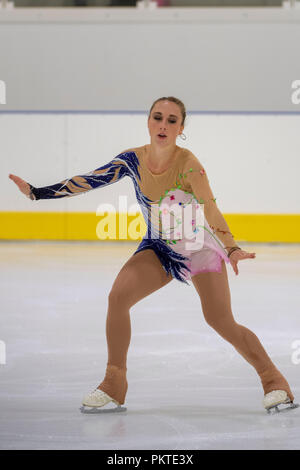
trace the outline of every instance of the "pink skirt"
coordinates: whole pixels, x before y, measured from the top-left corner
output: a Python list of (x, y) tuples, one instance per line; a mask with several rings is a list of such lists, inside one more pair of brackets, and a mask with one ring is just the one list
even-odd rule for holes
[(231, 263), (226, 253), (225, 249), (220, 246), (218, 242), (212, 239), (208, 242), (204, 242), (203, 247), (199, 251), (195, 250), (192, 251), (185, 248), (177, 242), (176, 245), (172, 245), (172, 249), (178, 253), (189, 258), (188, 260), (182, 262), (191, 270), (182, 270), (182, 275), (186, 280), (190, 280), (192, 276), (201, 273), (212, 272), (216, 272), (220, 273), (222, 270), (222, 259), (227, 263)]

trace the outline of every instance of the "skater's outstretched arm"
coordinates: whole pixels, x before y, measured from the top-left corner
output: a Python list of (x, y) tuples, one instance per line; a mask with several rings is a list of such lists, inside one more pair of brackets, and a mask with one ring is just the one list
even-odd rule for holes
[(43, 199), (54, 199), (73, 196), (98, 188), (98, 187), (108, 185), (120, 180), (125, 176), (132, 176), (136, 164), (135, 160), (136, 156), (133, 152), (126, 151), (113, 158), (110, 162), (94, 170), (82, 175), (77, 175), (52, 185), (43, 187), (37, 188), (26, 182), (16, 175), (10, 174), (9, 178), (13, 180), (24, 194), (34, 200)]
[[(193, 193), (200, 204), (203, 204), (205, 217), (209, 225), (214, 232), (224, 245), (228, 252), (233, 247), (238, 247), (233, 235), (230, 230), (224, 217), (217, 206), (216, 200), (209, 184), (209, 181), (205, 169), (194, 154), (191, 151), (183, 170), (183, 176), (191, 188)], [(248, 253), (243, 250), (235, 250), (230, 256), (230, 262), (236, 274), (238, 275), (237, 262), (242, 259), (255, 257), (255, 253)]]

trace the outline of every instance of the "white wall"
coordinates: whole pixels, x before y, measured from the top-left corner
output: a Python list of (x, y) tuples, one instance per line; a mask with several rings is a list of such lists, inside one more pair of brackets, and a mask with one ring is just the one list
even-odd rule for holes
[(296, 106), (291, 102), (291, 83), (300, 77), (299, 46), (300, 42), (300, 9), (292, 11), (280, 8), (164, 8), (146, 12), (133, 8), (100, 8), (74, 9), (22, 8), (15, 11), (0, 11), (0, 78), (7, 83), (7, 105), (0, 109), (13, 110), (135, 110), (146, 111), (156, 97), (172, 94), (182, 99), (190, 111), (300, 111), (300, 105)]
[[(20, 194), (8, 178), (8, 173), (16, 173), (36, 186), (53, 184), (73, 175), (85, 173), (111, 160), (113, 156), (128, 148), (149, 143), (146, 121), (148, 111), (154, 99), (166, 95), (176, 95), (185, 102), (189, 116), (186, 129), (187, 141), (178, 140), (178, 145), (190, 148), (205, 166), (220, 209), (224, 212), (261, 213), (299, 213), (300, 205), (298, 188), (300, 145), (300, 104), (294, 104), (291, 99), (293, 81), (300, 78), (299, 44), (300, 40), (300, 10), (293, 11), (280, 8), (168, 8), (145, 12), (134, 8), (50, 9), (21, 8), (14, 11), (0, 11), (0, 79), (6, 82), (6, 104), (0, 105), (0, 161), (1, 167), (0, 210), (75, 211), (95, 211), (100, 202), (112, 202), (118, 208), (118, 194), (129, 194), (129, 203), (135, 203), (134, 187), (127, 178), (114, 185), (76, 197), (33, 203)], [(252, 110), (262, 114), (249, 114)], [(23, 111), (35, 111), (31, 115)]]
[[(14, 173), (37, 187), (57, 183), (67, 177), (85, 173), (107, 163), (116, 155), (124, 150), (149, 143), (146, 114), (97, 115), (93, 114), (77, 115), (45, 114), (39, 115), (35, 114), (15, 115), (0, 115), (1, 169), (0, 200), (0, 210), (23, 211), (85, 211), (94, 212), (100, 203), (112, 203), (118, 211), (118, 195), (128, 195), (128, 205), (136, 203), (132, 182), (127, 177), (113, 185), (97, 189), (79, 196), (55, 200), (44, 200), (32, 202), (20, 193), (15, 185), (8, 177), (8, 173)], [(242, 115), (193, 115), (188, 116), (185, 132), (187, 140), (178, 139), (177, 144), (194, 152), (205, 167), (219, 207), (225, 213), (299, 213), (300, 205), (299, 180), (300, 168), (300, 141), (299, 136), (300, 116)]]

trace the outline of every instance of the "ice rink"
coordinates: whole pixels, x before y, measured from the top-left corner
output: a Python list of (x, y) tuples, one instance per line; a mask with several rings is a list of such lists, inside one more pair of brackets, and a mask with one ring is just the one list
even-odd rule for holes
[[(262, 406), (263, 392), (257, 372), (224, 340), (203, 319), (200, 300), (192, 284), (188, 286), (175, 280), (131, 308), (132, 337), (128, 355), (128, 391), (125, 404), (127, 412), (86, 415), (79, 411), (82, 397), (96, 387), (104, 377), (107, 358), (105, 328), (108, 293), (119, 270), (136, 248), (137, 242), (77, 242), (1, 241), (0, 247), (1, 305), (0, 335), (2, 354), (0, 396), (0, 449), (268, 449), (300, 449), (300, 408), (275, 415), (268, 415)], [(256, 252), (256, 259), (239, 262), (239, 275), (235, 276), (231, 266), (227, 264), (232, 300), (232, 309), (236, 320), (256, 333), (275, 364), (286, 377), (295, 396), (295, 402), (300, 402), (300, 245), (240, 244), (244, 249)]]

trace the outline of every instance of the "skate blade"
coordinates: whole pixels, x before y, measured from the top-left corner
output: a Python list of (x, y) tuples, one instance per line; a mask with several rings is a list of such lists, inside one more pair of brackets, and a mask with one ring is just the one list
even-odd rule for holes
[(111, 413), (122, 412), (127, 411), (127, 408), (120, 405), (114, 408), (108, 408), (104, 409), (101, 407), (89, 407), (82, 405), (79, 409), (82, 413), (87, 414), (92, 414)]
[(293, 403), (289, 401), (285, 403), (285, 402), (274, 405), (268, 408), (266, 408), (267, 413), (270, 414), (275, 414), (285, 412), (299, 407), (300, 405), (298, 404)]

